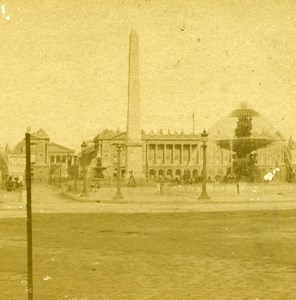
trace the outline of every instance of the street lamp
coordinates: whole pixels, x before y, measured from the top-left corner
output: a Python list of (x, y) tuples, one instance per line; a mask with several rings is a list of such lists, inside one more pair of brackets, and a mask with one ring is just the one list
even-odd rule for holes
[(56, 186), (56, 164), (53, 164), (53, 186)]
[(77, 160), (78, 156), (76, 155), (74, 155), (74, 184), (73, 191), (76, 192), (77, 192)]
[(124, 198), (121, 192), (121, 152), (124, 145), (116, 145), (117, 157), (117, 188), (116, 195), (112, 198), (115, 200), (119, 200), (124, 199)]
[(87, 191), (86, 188), (86, 169), (85, 156), (86, 146), (87, 146), (85, 142), (86, 141), (84, 141), (81, 146), (82, 152), (82, 157), (83, 173), (83, 189), (81, 195), (80, 193), (80, 197), (88, 197)]
[(150, 181), (149, 180), (149, 176), (148, 163), (148, 150), (149, 144), (148, 146), (148, 141), (146, 141), (146, 149), (145, 156), (146, 172), (146, 182)]
[(62, 188), (62, 183), (61, 185), (62, 180), (61, 176), (62, 178), (62, 164), (61, 162), (58, 166), (58, 175), (59, 179), (58, 186), (60, 188)]
[(205, 129), (204, 129), (201, 135), (202, 144), (203, 152), (203, 177), (202, 192), (199, 198), (200, 199), (206, 200), (210, 199), (210, 198), (207, 193), (206, 190), (207, 174), (206, 169), (206, 152), (207, 144), (206, 146), (207, 140), (208, 135)]
[(70, 177), (70, 173), (72, 161), (72, 157), (69, 153), (67, 156), (67, 170), (68, 176), (67, 181), (69, 181)]

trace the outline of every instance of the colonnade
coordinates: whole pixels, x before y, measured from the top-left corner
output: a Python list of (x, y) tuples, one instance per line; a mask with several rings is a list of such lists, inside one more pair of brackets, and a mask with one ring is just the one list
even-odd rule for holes
[(202, 160), (201, 156), (201, 152), (199, 149), (199, 144), (177, 144), (167, 143), (169, 144), (161, 143), (155, 143), (151, 144), (147, 143), (146, 146), (146, 153), (147, 161), (149, 165), (186, 165), (190, 162), (195, 165), (200, 164)]

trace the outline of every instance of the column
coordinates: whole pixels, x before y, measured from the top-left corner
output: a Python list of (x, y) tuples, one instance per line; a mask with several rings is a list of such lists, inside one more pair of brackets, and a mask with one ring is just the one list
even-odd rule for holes
[(155, 165), (157, 165), (157, 160), (158, 152), (158, 148), (157, 150), (158, 145), (156, 143), (155, 146), (155, 151), (154, 155), (156, 155), (154, 157)]
[(176, 145), (172, 144), (172, 148), (171, 155), (172, 155), (171, 160), (172, 166), (174, 163), (174, 146)]
[(164, 166), (166, 162), (166, 146), (168, 145), (164, 144), (163, 147), (163, 162)]
[(189, 158), (188, 159), (190, 164), (192, 157), (192, 145), (191, 144), (187, 145), (189, 146)]

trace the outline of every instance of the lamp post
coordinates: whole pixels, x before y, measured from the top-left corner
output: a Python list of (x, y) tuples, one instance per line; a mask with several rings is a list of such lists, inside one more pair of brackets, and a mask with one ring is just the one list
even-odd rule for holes
[(70, 173), (72, 161), (72, 157), (69, 153), (67, 156), (67, 176), (68, 174), (67, 179), (68, 182), (70, 178)]
[(87, 191), (86, 188), (86, 169), (85, 156), (86, 146), (87, 146), (85, 142), (86, 141), (84, 141), (81, 146), (82, 152), (82, 158), (83, 174), (83, 189), (81, 195), (80, 193), (80, 197), (88, 197)]
[(53, 186), (56, 186), (56, 164), (53, 164)]
[(61, 176), (62, 178), (62, 164), (61, 162), (58, 166), (58, 175), (59, 179), (58, 186), (60, 188), (62, 188), (62, 183), (61, 185), (62, 180)]
[(200, 199), (206, 200), (210, 199), (210, 198), (207, 193), (206, 190), (207, 174), (206, 169), (206, 152), (207, 144), (206, 146), (207, 140), (208, 135), (205, 129), (204, 129), (201, 135), (202, 144), (203, 152), (203, 177), (202, 192), (199, 198)]
[(116, 194), (113, 199), (115, 200), (119, 200), (124, 199), (124, 198), (121, 192), (121, 152), (124, 145), (116, 145), (117, 157), (117, 189)]
[(75, 155), (74, 156), (74, 182), (73, 191), (76, 192), (77, 192), (77, 157), (79, 156)]
[(148, 150), (149, 144), (148, 146), (148, 141), (146, 141), (146, 151), (145, 156), (146, 172), (146, 182), (150, 181), (149, 180), (149, 176), (148, 163)]

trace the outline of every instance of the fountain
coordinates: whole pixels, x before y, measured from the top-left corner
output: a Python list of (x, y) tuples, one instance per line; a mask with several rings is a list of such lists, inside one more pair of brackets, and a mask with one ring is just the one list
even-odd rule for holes
[(275, 142), (282, 142), (283, 138), (279, 135), (268, 121), (262, 117), (259, 113), (252, 109), (247, 107), (247, 103), (242, 103), (240, 108), (235, 110), (229, 115), (223, 118), (210, 129), (210, 135), (212, 139), (220, 148), (229, 150), (231, 152), (230, 175), (234, 174), (237, 180), (245, 180), (250, 182), (255, 181), (261, 181), (263, 177), (257, 165), (257, 154), (253, 153), (261, 148), (265, 148), (271, 145)]

